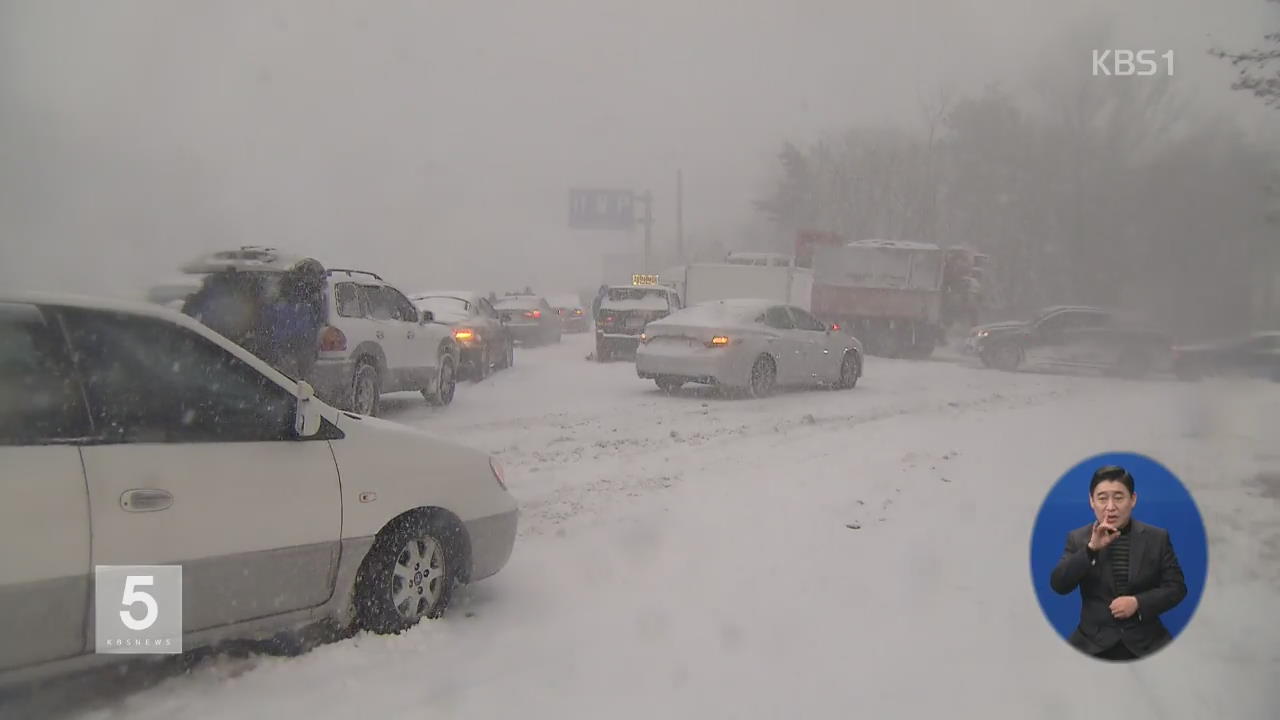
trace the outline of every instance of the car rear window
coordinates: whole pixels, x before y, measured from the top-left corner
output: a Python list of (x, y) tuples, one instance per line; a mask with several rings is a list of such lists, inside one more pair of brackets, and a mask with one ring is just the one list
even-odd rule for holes
[(494, 307), (499, 310), (532, 310), (540, 307), (540, 299), (535, 297), (520, 296), (516, 297), (499, 298), (494, 304)]

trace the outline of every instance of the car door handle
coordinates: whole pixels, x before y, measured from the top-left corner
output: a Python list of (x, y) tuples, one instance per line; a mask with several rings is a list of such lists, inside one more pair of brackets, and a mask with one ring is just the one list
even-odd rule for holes
[(170, 492), (160, 489), (130, 489), (121, 494), (120, 501), (121, 507), (125, 510), (131, 512), (146, 512), (163, 510), (172, 506), (174, 498)]

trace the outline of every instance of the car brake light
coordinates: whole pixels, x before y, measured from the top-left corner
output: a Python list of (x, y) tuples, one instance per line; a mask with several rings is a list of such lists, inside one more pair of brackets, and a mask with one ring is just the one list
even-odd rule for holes
[(454, 331), (454, 339), (461, 341), (469, 341), (475, 338), (475, 334), (473, 330), (469, 329), (458, 329)]
[(501, 463), (495, 458), (490, 458), (490, 463), (491, 469), (500, 487), (505, 491), (507, 490), (504, 477), (504, 469)]
[(729, 338), (725, 336), (714, 336), (708, 344), (709, 347), (721, 347), (725, 346), (729, 344)]
[(328, 326), (321, 332), (319, 346), (320, 352), (341, 351), (347, 350), (347, 339), (344, 333), (338, 328), (332, 326)]
[(537, 319), (541, 317), (541, 310), (532, 310), (534, 311), (526, 312), (523, 314), (527, 317)]
[(841, 327), (838, 323), (833, 323), (832, 326), (832, 330), (835, 331), (840, 331)]
[(607, 323), (613, 323), (615, 320), (615, 316), (606, 316), (605, 321)]

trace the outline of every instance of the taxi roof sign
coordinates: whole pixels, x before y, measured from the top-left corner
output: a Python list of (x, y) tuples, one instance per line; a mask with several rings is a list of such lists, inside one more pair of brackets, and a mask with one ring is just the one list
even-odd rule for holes
[(659, 276), (655, 274), (632, 274), (632, 284), (638, 286), (650, 286), (657, 285)]

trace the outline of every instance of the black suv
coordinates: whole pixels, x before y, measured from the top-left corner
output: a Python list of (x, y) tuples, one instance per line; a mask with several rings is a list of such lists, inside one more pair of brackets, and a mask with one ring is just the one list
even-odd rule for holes
[(966, 342), (966, 350), (977, 355), (986, 366), (1013, 372), (1023, 365), (1099, 369), (1123, 376), (1140, 376), (1154, 370), (1171, 369), (1172, 339), (1167, 334), (1146, 328), (1122, 318), (1114, 311), (1096, 307), (1078, 306), (1055, 306), (1042, 310), (1033, 320), (996, 323), (974, 327)]

